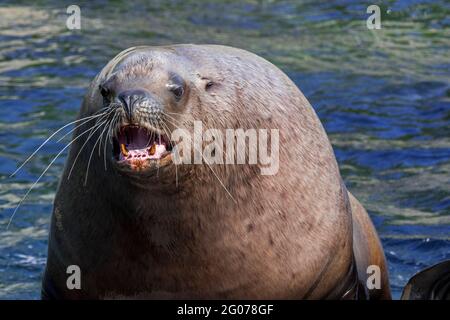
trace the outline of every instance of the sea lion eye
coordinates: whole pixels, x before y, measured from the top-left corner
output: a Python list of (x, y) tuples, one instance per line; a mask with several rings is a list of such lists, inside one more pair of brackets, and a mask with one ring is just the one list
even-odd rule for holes
[(104, 98), (108, 98), (110, 94), (110, 90), (102, 85), (99, 85), (99, 89), (101, 94), (103, 97)]
[(174, 84), (168, 84), (167, 87), (169, 90), (170, 91), (175, 95), (176, 99), (180, 99), (182, 96), (184, 92), (184, 88), (182, 86)]
[(180, 100), (184, 93), (184, 80), (179, 76), (173, 73), (170, 75), (169, 82), (167, 85), (168, 90), (172, 92), (177, 100)]

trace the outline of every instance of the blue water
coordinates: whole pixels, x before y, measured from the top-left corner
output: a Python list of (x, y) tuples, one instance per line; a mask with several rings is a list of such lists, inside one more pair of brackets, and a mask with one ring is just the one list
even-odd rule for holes
[(450, 18), (450, 5), (445, 1), (386, 1), (378, 3), (382, 10), (382, 30), (366, 29), (366, 3), (361, 1), (209, 1), (202, 4), (196, 1), (162, 1), (148, 1), (104, 1), (81, 5), (82, 30), (71, 31), (65, 28), (66, 8), (57, 1), (3, 1), (0, 5), (0, 299), (35, 299), (39, 297), (40, 281), (46, 258), (47, 239), (52, 202), (65, 157), (58, 159), (20, 208), (7, 230), (6, 226), (17, 203), (55, 155), (65, 146), (63, 142), (52, 141), (14, 178), (7, 178), (24, 159), (52, 132), (64, 124), (74, 120), (88, 83), (109, 59), (123, 49), (134, 45), (180, 43), (220, 43), (244, 48), (264, 56), (285, 71), (302, 90), (319, 115), (332, 142), (346, 185), (368, 210), (381, 238), (388, 261), (393, 295), (398, 298), (405, 283), (414, 273), (433, 263), (450, 258)]

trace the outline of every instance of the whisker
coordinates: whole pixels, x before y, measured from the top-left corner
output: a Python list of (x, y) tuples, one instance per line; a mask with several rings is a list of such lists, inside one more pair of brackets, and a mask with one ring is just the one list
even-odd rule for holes
[[(171, 116), (165, 112), (162, 112), (162, 114), (166, 116), (170, 119), (173, 120), (171, 121), (177, 123), (182, 124), (186, 124), (183, 122), (181, 122), (185, 120), (180, 120), (175, 118)], [(192, 118), (193, 121), (196, 121), (194, 120), (196, 119)]]
[(96, 114), (90, 116), (75, 120), (63, 126), (56, 131), (47, 138), (30, 156), (10, 175), (10, 178), (14, 176), (25, 164), (29, 162), (34, 155), (49, 141), (57, 134), (65, 128), (73, 124), (89, 119), (88, 121), (94, 118), (102, 116), (103, 114), (94, 115)]
[(51, 166), (62, 153), (73, 143), (79, 138), (86, 133), (91, 130), (93, 128), (89, 128), (71, 141), (56, 155), (50, 163), (41, 174), (33, 184), (28, 190), (21, 200), (19, 202), (12, 214), (7, 225), (6, 229), (8, 229), (17, 211), (23, 202), (29, 194), (48, 170)]
[[(167, 116), (172, 120), (171, 124), (173, 125), (177, 128), (180, 128), (176, 126), (175, 123), (177, 120), (179, 123), (183, 123), (182, 122), (168, 115), (165, 116)], [(222, 151), (225, 157), (227, 157), (227, 154), (224, 148), (222, 148)], [(210, 129), (207, 125), (202, 122), (202, 125), (205, 126), (206, 130), (209, 130)], [(167, 121), (169, 121), (170, 122), (168, 118)]]
[[(93, 154), (98, 143), (101, 139), (104, 133), (107, 128), (107, 126), (105, 123), (103, 130), (97, 139), (94, 145), (90, 154), (87, 167), (85, 180), (84, 185), (85, 187), (87, 184), (88, 176), (89, 172), (90, 164)], [(100, 152), (99, 154), (100, 157)], [(107, 119), (106, 121), (108, 121)], [(100, 151), (100, 149), (98, 150)]]
[(105, 136), (104, 147), (104, 162), (105, 172), (107, 169), (106, 160), (106, 156), (107, 140), (110, 139), (108, 140), (112, 143), (111, 135), (112, 129), (115, 124), (113, 125), (113, 122), (114, 124), (118, 115), (118, 113), (115, 113), (113, 117), (112, 121), (111, 121), (109, 126), (107, 135)]
[(173, 115), (186, 117), (190, 117), (194, 120), (195, 120), (191, 114), (183, 114), (170, 112), (166, 111), (162, 111), (163, 114), (168, 114)]
[[(59, 142), (60, 142), (70, 134), (74, 132), (77, 129), (93, 119), (94, 118), (90, 118), (80, 124), (78, 124), (72, 129), (56, 141)], [(105, 111), (98, 115), (100, 116), (98, 119), (104, 118), (103, 117), (107, 112), (106, 110)], [(98, 111), (102, 111), (105, 109), (107, 109), (107, 107), (103, 107), (105, 108), (102, 108), (93, 114), (94, 115), (98, 114), (100, 112)], [(85, 117), (84, 119), (86, 119)]]
[[(111, 123), (112, 119), (106, 119), (108, 121), (105, 124), (105, 129), (108, 128), (108, 127)], [(101, 154), (101, 150), (102, 142), (101, 140), (99, 145), (98, 152), (98, 156), (102, 155)], [(103, 132), (108, 132), (106, 131), (102, 131), (102, 136), (103, 134)]]
[[(170, 136), (168, 132), (169, 131), (170, 131), (166, 124), (163, 122), (162, 121), (163, 129), (165, 133), (168, 137), (169, 142), (171, 145), (172, 148), (173, 146), (173, 144), (170, 138)], [(178, 166), (174, 161), (175, 169), (176, 186), (176, 188), (178, 188)], [(167, 130), (163, 127), (166, 127), (168, 131), (166, 131)], [(159, 171), (159, 166), (158, 169)]]
[[(196, 148), (195, 144), (193, 144), (194, 149), (201, 154), (202, 158), (205, 162), (220, 184), (227, 193), (236, 204), (237, 204), (237, 202), (234, 197), (233, 197), (229, 191), (225, 186), (211, 166), (205, 158), (202, 152)], [(176, 125), (172, 123), (170, 124), (174, 125), (176, 128)], [(170, 122), (168, 119), (166, 120), (169, 122)]]
[(84, 125), (90, 121), (92, 121), (92, 117), (91, 119), (87, 119), (87, 120), (81, 123), (76, 125), (75, 127), (65, 134), (60, 138), (57, 141), (58, 143), (62, 141), (65, 138), (76, 130)]
[(194, 143), (194, 149), (201, 153), (203, 159), (211, 171), (217, 179), (223, 188), (235, 203), (236, 205), (237, 203), (237, 202), (234, 197), (233, 197), (229, 191), (225, 186), (224, 184), (220, 179), (216, 173), (212, 168), (211, 166), (205, 158), (204, 158), (202, 153), (200, 149), (200, 151), (196, 148)]
[[(150, 142), (153, 140), (154, 132), (152, 131), (151, 130), (150, 134), (147, 144), (149, 146), (150, 146)], [(153, 128), (154, 126), (155, 128), (158, 126), (155, 126), (155, 122), (154, 124), (153, 119), (150, 119), (150, 122)]]
[(103, 124), (107, 122), (107, 120), (104, 120), (104, 121), (100, 123), (96, 123), (92, 128), (92, 130), (91, 132), (84, 143), (83, 144), (79, 151), (69, 172), (68, 178), (67, 179), (69, 180), (76, 163), (82, 151), (92, 136)]

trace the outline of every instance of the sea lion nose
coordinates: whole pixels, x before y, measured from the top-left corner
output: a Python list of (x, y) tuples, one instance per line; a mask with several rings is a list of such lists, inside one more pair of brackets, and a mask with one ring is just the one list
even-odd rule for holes
[(122, 92), (117, 96), (117, 97), (123, 106), (124, 109), (129, 119), (131, 119), (133, 114), (133, 112), (135, 109), (136, 102), (142, 101), (142, 100), (147, 98), (148, 97), (147, 93), (143, 90), (127, 90)]

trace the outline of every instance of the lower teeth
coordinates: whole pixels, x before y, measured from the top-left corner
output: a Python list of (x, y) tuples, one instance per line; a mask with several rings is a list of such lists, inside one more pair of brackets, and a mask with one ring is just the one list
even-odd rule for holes
[(158, 144), (154, 143), (153, 145), (144, 149), (134, 149), (128, 150), (125, 144), (120, 144), (121, 156), (123, 160), (139, 158), (159, 159), (165, 156), (170, 152), (166, 149), (164, 144)]

